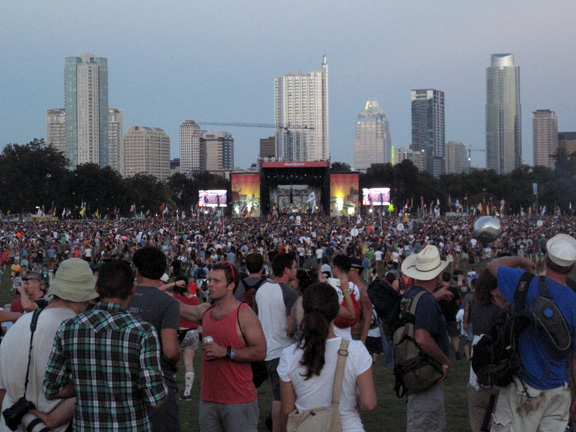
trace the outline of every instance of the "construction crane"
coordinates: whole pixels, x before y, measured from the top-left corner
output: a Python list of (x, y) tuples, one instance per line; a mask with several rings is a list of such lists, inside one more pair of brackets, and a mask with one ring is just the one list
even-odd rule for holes
[(471, 161), (471, 153), (474, 151), (481, 152), (485, 152), (485, 149), (480, 149), (472, 148), (470, 145), (468, 148), (468, 160)]
[(275, 129), (279, 130), (282, 129), (287, 132), (291, 130), (314, 130), (315, 128), (310, 126), (292, 125), (279, 125), (264, 123), (250, 123), (216, 122), (209, 122), (197, 121), (197, 125), (222, 126), (240, 127), (261, 128)]

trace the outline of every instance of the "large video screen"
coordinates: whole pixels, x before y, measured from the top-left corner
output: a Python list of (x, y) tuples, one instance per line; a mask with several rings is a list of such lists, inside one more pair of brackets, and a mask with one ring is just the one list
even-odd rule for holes
[(227, 190), (199, 190), (199, 200), (198, 205), (201, 207), (227, 207)]
[(260, 173), (251, 173), (249, 174), (231, 174), (231, 196), (232, 216), (237, 217), (260, 217)]
[(384, 187), (378, 188), (362, 188), (363, 194), (362, 204), (365, 206), (379, 206), (384, 205), (388, 206), (390, 203), (390, 188)]

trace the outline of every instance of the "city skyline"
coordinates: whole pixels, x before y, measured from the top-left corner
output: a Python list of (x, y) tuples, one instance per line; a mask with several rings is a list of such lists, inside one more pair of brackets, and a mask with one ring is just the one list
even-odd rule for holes
[[(196, 2), (177, 1), (172, 4), (127, 1), (120, 3), (106, 0), (88, 4), (59, 0), (45, 8), (37, 5), (5, 3), (0, 20), (0, 35), (6, 43), (2, 61), (0, 148), (9, 143), (23, 143), (46, 136), (46, 109), (64, 107), (62, 84), (62, 59), (88, 52), (108, 59), (109, 79), (109, 105), (123, 111), (125, 132), (134, 125), (152, 125), (164, 129), (171, 139), (171, 157), (178, 157), (179, 126), (188, 119), (212, 121), (274, 123), (273, 79), (294, 70), (317, 71), (322, 55), (327, 55), (330, 66), (330, 159), (353, 164), (353, 143), (358, 106), (375, 97), (388, 118), (395, 148), (408, 148), (411, 143), (410, 89), (417, 88), (439, 88), (446, 93), (446, 140), (462, 142), (468, 148), (485, 148), (486, 67), (493, 53), (511, 52), (522, 69), (522, 109), (523, 163), (533, 163), (531, 113), (545, 108), (556, 112), (559, 132), (576, 131), (576, 107), (570, 95), (576, 94), (576, 85), (571, 72), (576, 65), (572, 52), (571, 18), (576, 12), (576, 4), (570, 0), (558, 0), (553, 7), (531, 0), (527, 0), (520, 9), (515, 2), (493, 0), (472, 5), (450, 0), (440, 4), (368, 1), (360, 9), (354, 3), (298, 2), (275, 4), (255, 0), (248, 5), (227, 1), (206, 5)], [(245, 168), (257, 159), (260, 139), (272, 135), (274, 131), (254, 128), (226, 128), (235, 138), (236, 165)], [(472, 152), (472, 167), (484, 167), (486, 156), (481, 152)], [(384, 42), (377, 51), (368, 40)], [(224, 32), (211, 32), (215, 21)], [(554, 43), (540, 35), (547, 33), (554, 35)], [(33, 27), (22, 25), (28, 22), (36, 23)], [(188, 25), (192, 16), (196, 25)], [(330, 20), (325, 18), (329, 6)]]

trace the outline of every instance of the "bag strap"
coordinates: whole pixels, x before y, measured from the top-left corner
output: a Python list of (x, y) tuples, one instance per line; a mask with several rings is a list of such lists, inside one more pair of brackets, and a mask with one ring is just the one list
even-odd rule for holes
[(25, 382), (24, 397), (26, 397), (27, 388), (29, 380), (29, 372), (31, 360), (33, 344), (33, 339), (34, 335), (37, 325), (38, 318), (43, 309), (39, 308), (34, 311), (32, 318), (30, 326), (31, 336), (30, 334), (29, 352), (27, 368)]
[(416, 294), (416, 295), (412, 300), (410, 304), (410, 309), (409, 307), (408, 312), (415, 316), (417, 308), (418, 303), (421, 297), (428, 292), (427, 290), (423, 289), (423, 290)]
[(538, 285), (538, 290), (539, 296), (544, 297), (550, 300), (554, 300), (552, 293), (547, 283), (545, 276), (539, 276)]
[(338, 353), (338, 357), (335, 374), (334, 381), (332, 399), (332, 404), (338, 404), (342, 388), (343, 379), (345, 366), (348, 355), (348, 347), (350, 341), (347, 339), (342, 339)]
[(514, 296), (514, 306), (513, 311), (516, 313), (522, 313), (525, 308), (525, 301), (528, 290), (531, 282), (535, 276), (535, 275), (529, 272), (524, 272), (521, 277), (518, 283)]

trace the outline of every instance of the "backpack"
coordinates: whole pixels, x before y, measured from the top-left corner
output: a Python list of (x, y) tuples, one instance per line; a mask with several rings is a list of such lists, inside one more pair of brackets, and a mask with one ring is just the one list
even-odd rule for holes
[(514, 301), (496, 320), (488, 332), (484, 334), (473, 348), (473, 354), (471, 360), (471, 365), (477, 377), (478, 384), (483, 387), (500, 386), (506, 386), (512, 382), (514, 376), (522, 373), (523, 365), (518, 350), (518, 338), (521, 332), (530, 325), (530, 319), (523, 312), (525, 308), (525, 298), (531, 281), (535, 275), (526, 272), (522, 275), (515, 292)]
[(369, 286), (367, 290), (367, 293), (377, 313), (379, 318), (383, 323), (387, 324), (390, 329), (394, 327), (398, 320), (400, 315), (400, 306), (402, 297), (391, 285), (384, 277), (383, 278), (374, 280)]
[(254, 308), (254, 304), (255, 300), (256, 292), (261, 285), (268, 279), (263, 276), (257, 281), (252, 285), (248, 284), (244, 278), (241, 283), (245, 286), (245, 291), (242, 297), (242, 302), (247, 303), (250, 307)]
[[(351, 327), (355, 325), (358, 320), (360, 313), (358, 302), (354, 293), (350, 290), (350, 295), (352, 300), (355, 318), (349, 320), (344, 318), (338, 317), (335, 318), (334, 323), (335, 326), (342, 329)], [(344, 299), (341, 304), (341, 306), (346, 306), (346, 300)]]
[(395, 385), (394, 389), (398, 398), (402, 398), (407, 392), (413, 394), (427, 389), (439, 382), (443, 375), (443, 369), (441, 364), (425, 353), (415, 341), (415, 316), (420, 298), (429, 292), (422, 290), (413, 298), (408, 308), (402, 315), (395, 326), (393, 334), (393, 349), (394, 363)]

